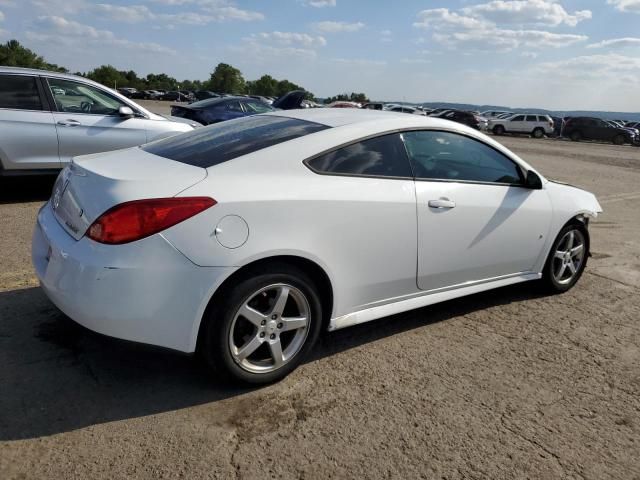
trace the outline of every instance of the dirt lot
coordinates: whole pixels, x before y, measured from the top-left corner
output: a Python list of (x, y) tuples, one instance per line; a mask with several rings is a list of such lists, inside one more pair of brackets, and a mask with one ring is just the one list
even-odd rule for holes
[(314, 357), (281, 383), (265, 388), (249, 390), (221, 386), (188, 357), (104, 338), (78, 327), (59, 313), (38, 288), (29, 261), (30, 236), (36, 213), (49, 193), (52, 181), (33, 178), (0, 183), (0, 479), (175, 478), (477, 478), (500, 479), (531, 478), (640, 479), (640, 148), (503, 138), (503, 142), (549, 176), (588, 188), (598, 195), (606, 212), (592, 226), (593, 256), (578, 287), (561, 296), (542, 296), (528, 283), (400, 315), (323, 336)]

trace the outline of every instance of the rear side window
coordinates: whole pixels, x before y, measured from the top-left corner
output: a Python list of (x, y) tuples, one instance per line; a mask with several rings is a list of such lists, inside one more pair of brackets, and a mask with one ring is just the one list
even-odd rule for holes
[(396, 178), (400, 177), (409, 178), (413, 176), (408, 158), (399, 134), (390, 134), (358, 142), (311, 159), (306, 162), (309, 167), (318, 173), (365, 176), (388, 177)]
[(526, 117), (526, 121), (529, 122), (536, 122), (537, 120), (536, 116), (534, 115), (527, 115)]
[(524, 121), (524, 117), (523, 115), (520, 115), (515, 117), (510, 121)]
[(325, 125), (291, 118), (275, 116), (250, 116), (205, 127), (190, 132), (154, 142), (140, 148), (145, 151), (159, 156), (190, 165), (207, 168), (265, 148), (329, 128)]
[(0, 108), (31, 110), (42, 110), (42, 104), (36, 82), (36, 78), (31, 76), (9, 75), (0, 75)]

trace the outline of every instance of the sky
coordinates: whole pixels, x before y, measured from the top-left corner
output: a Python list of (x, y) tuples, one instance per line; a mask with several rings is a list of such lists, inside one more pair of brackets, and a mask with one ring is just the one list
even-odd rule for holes
[(87, 71), (106, 63), (124, 70), (134, 70), (140, 75), (164, 72), (178, 79), (206, 79), (218, 62), (230, 63), (241, 70), (246, 79), (255, 79), (265, 73), (297, 83), (321, 98), (350, 91), (365, 92), (371, 99), (416, 102), (440, 101), (567, 110), (595, 110), (640, 111), (640, 0), (200, 0), (0, 0), (0, 42), (14, 38), (51, 61), (74, 71)]

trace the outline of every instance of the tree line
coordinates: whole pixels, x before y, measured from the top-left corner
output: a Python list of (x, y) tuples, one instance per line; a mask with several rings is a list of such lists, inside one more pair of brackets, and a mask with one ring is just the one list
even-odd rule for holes
[[(313, 94), (302, 87), (286, 79), (279, 80), (266, 74), (255, 80), (245, 80), (240, 70), (226, 63), (218, 63), (208, 80), (184, 80), (180, 81), (164, 73), (157, 74), (151, 73), (143, 77), (132, 70), (119, 70), (110, 65), (103, 65), (87, 72), (74, 72), (74, 74), (85, 77), (112, 88), (129, 87), (141, 90), (209, 90), (220, 93), (245, 94), (278, 97), (292, 90), (303, 90), (307, 92), (306, 99), (314, 99)], [(43, 57), (22, 45), (16, 40), (10, 40), (4, 44), (0, 44), (0, 65), (33, 68), (68, 73), (66, 68), (46, 61)], [(325, 99), (325, 103), (341, 100), (364, 102), (368, 101), (364, 93), (352, 93), (339, 95)]]

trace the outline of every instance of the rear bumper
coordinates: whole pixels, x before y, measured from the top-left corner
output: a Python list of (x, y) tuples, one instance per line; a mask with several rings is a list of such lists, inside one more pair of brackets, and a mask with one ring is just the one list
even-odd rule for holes
[(219, 285), (234, 271), (234, 267), (200, 267), (193, 264), (160, 235), (155, 235), (139, 241), (117, 246), (103, 245), (84, 237), (77, 241), (64, 231), (54, 216), (48, 202), (39, 213), (32, 241), (32, 260), (42, 288), (54, 304), (76, 322), (96, 332), (118, 338), (160, 346), (186, 352), (194, 352), (200, 322), (208, 300)]

